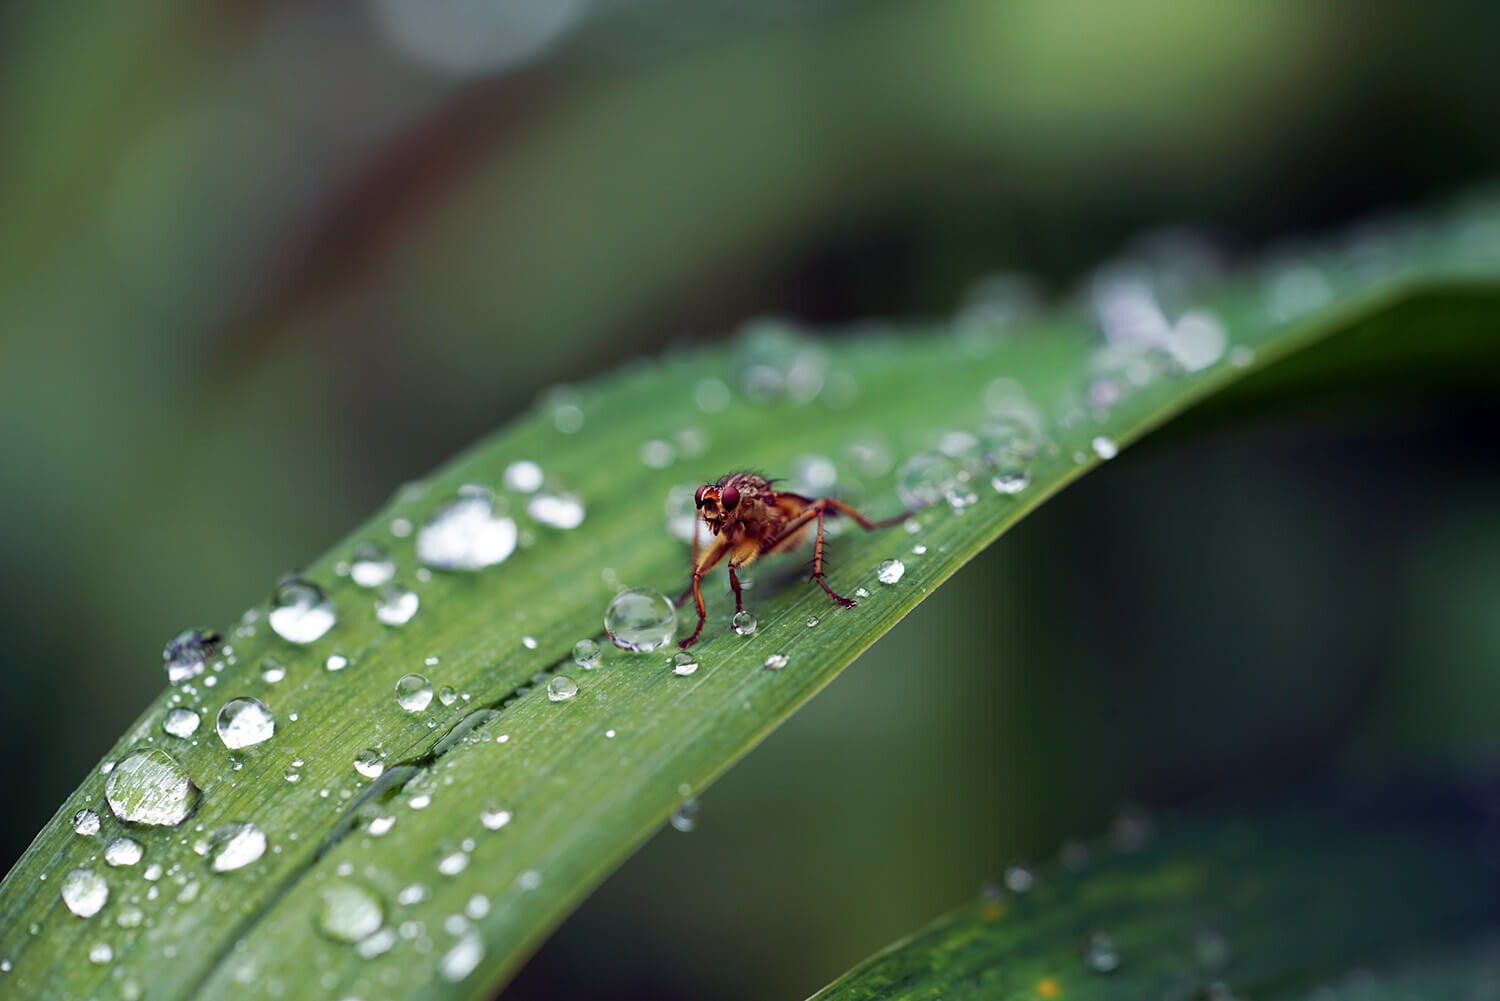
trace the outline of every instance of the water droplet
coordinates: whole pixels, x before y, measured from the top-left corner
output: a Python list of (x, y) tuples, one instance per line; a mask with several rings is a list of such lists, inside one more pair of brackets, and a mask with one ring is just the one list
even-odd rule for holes
[(393, 584), (383, 588), (375, 605), (375, 614), (378, 621), (389, 626), (401, 626), (410, 621), (417, 612), (420, 602), (419, 596), (413, 591), (400, 585)]
[(837, 481), (837, 470), (833, 461), (826, 456), (814, 454), (799, 456), (793, 460), (790, 473), (791, 489), (796, 492), (814, 496), (821, 496), (830, 492)]
[(566, 701), (572, 698), (577, 694), (578, 686), (572, 679), (564, 675), (555, 675), (547, 682), (547, 693), (549, 700), (556, 702)]
[(221, 642), (221, 635), (210, 630), (190, 629), (182, 632), (168, 641), (163, 650), (164, 667), (170, 684), (178, 685), (204, 672), (208, 660), (216, 654)]
[(320, 931), (334, 940), (351, 944), (360, 942), (379, 931), (383, 924), (383, 908), (379, 900), (372, 892), (353, 882), (333, 882), (321, 890), (321, 904), (317, 924)]
[(267, 740), (275, 733), (275, 719), (266, 704), (255, 698), (242, 697), (225, 702), (218, 715), (216, 725), (217, 733), (226, 747), (233, 750), (255, 745)]
[(267, 847), (266, 834), (253, 823), (238, 822), (220, 826), (210, 836), (210, 868), (216, 872), (226, 872), (240, 869), (261, 858)]
[(356, 547), (350, 559), (349, 572), (351, 578), (356, 585), (366, 588), (378, 587), (388, 583), (394, 578), (395, 564), (383, 547), (369, 541)]
[(439, 873), (450, 876), (459, 874), (469, 865), (470, 857), (466, 852), (459, 850), (453, 850), (443, 855), (440, 859), (437, 866)]
[(1037, 880), (1037, 872), (1029, 866), (1022, 864), (1017, 864), (1008, 867), (1004, 872), (1004, 884), (1012, 893), (1023, 894), (1033, 889)]
[(489, 913), (491, 905), (489, 898), (481, 894), (473, 894), (465, 904), (465, 913), (471, 920), (479, 921)]
[(112, 770), (106, 784), (106, 799), (113, 813), (125, 822), (162, 826), (174, 826), (182, 822), (198, 804), (199, 791), (179, 765), (164, 751), (155, 748), (130, 754)]
[(445, 706), (451, 706), (459, 700), (459, 692), (453, 686), (444, 685), (438, 691), (438, 699), (441, 704)]
[(512, 819), (511, 811), (503, 808), (497, 804), (491, 803), (481, 811), (480, 818), (482, 825), (489, 830), (498, 830), (507, 825)]
[(543, 469), (535, 462), (527, 460), (519, 460), (509, 464), (503, 473), (503, 482), (507, 488), (520, 493), (532, 493), (540, 489), (544, 481)]
[(585, 508), (581, 499), (574, 493), (549, 489), (538, 493), (528, 501), (527, 511), (531, 518), (538, 523), (562, 530), (569, 530), (581, 525), (585, 517)]
[(764, 665), (767, 669), (779, 670), (785, 667), (789, 661), (787, 655), (780, 653), (775, 653), (766, 658)]
[(757, 318), (747, 322), (739, 332), (735, 355), (735, 365), (744, 394), (754, 402), (765, 403), (783, 396), (795, 403), (808, 403), (818, 396), (827, 380), (829, 363), (826, 353), (820, 345), (802, 336), (790, 323), (774, 318)]
[(613, 643), (619, 648), (634, 652), (650, 652), (671, 643), (676, 630), (676, 616), (671, 602), (662, 593), (649, 589), (633, 589), (620, 592), (610, 603), (604, 617), (604, 625)]
[(574, 388), (564, 385), (559, 385), (548, 390), (543, 399), (543, 406), (550, 411), (554, 425), (560, 433), (571, 434), (578, 432), (584, 425), (585, 416), (581, 406), (582, 399)]
[(441, 976), (451, 982), (457, 982), (466, 978), (479, 964), (483, 958), (484, 950), (482, 940), (475, 932), (466, 932), (440, 959), (438, 968)]
[(598, 643), (591, 639), (583, 639), (574, 644), (572, 655), (575, 664), (584, 669), (593, 669), (598, 667), (601, 661), (602, 653)]
[(615, 728), (610, 728), (605, 731), (604, 736), (608, 739), (612, 739), (617, 736), (617, 732)]
[(116, 923), (120, 928), (138, 928), (144, 921), (144, 912), (140, 907), (133, 905), (126, 905), (117, 913)]
[(494, 498), (487, 492), (472, 487), (431, 514), (418, 532), (416, 546), (418, 558), (425, 565), (434, 569), (472, 571), (498, 564), (508, 558), (515, 549), (518, 538), (516, 523), (509, 516), (496, 516)]
[(689, 484), (675, 486), (669, 489), (664, 510), (667, 529), (671, 535), (686, 543), (692, 543), (695, 532), (701, 532), (699, 514), (694, 501), (697, 486)]
[(744, 636), (750, 636), (756, 632), (758, 624), (755, 615), (747, 610), (742, 610), (734, 615), (731, 621), (733, 630), (738, 634)]
[(692, 675), (700, 667), (698, 657), (685, 651), (680, 651), (672, 655), (671, 662), (672, 670), (675, 675), (684, 676)]
[(922, 543), (918, 543), (912, 547), (911, 551), (913, 555), (924, 555), (927, 551), (926, 545)]
[(263, 681), (272, 684), (278, 683), (284, 679), (286, 672), (285, 666), (279, 661), (271, 657), (267, 657), (261, 661), (261, 676)]
[(947, 497), (958, 481), (959, 468), (952, 459), (938, 452), (921, 452), (910, 457), (899, 469), (896, 489), (899, 497), (906, 506), (916, 508), (931, 506)]
[(1182, 315), (1173, 326), (1167, 337), (1166, 347), (1179, 367), (1184, 371), (1190, 373), (1198, 372), (1215, 364), (1224, 356), (1228, 341), (1227, 333), (1223, 325), (1213, 314), (1201, 311), (1192, 311)]
[(1120, 958), (1113, 936), (1100, 932), (1091, 934), (1084, 948), (1084, 961), (1088, 968), (1099, 973), (1111, 973), (1119, 968)]
[(382, 755), (376, 750), (369, 747), (358, 752), (354, 760), (354, 767), (358, 774), (366, 778), (373, 779), (379, 778), (385, 772), (385, 766)]
[(93, 945), (90, 949), (88, 955), (89, 960), (93, 963), (102, 965), (111, 962), (114, 957), (112, 946), (108, 943), (104, 942), (100, 942)]
[(820, 624), (820, 620), (817, 616), (809, 615), (806, 620), (806, 624), (807, 628), (815, 628)]
[(845, 451), (857, 470), (863, 475), (877, 477), (885, 475), (894, 466), (894, 458), (885, 442), (880, 438), (873, 435), (863, 435), (852, 440)]
[(427, 678), (420, 674), (411, 673), (402, 677), (396, 684), (396, 699), (400, 707), (408, 712), (419, 712), (426, 709), (433, 699), (433, 687)]
[(276, 634), (287, 641), (298, 644), (312, 643), (324, 635), (337, 623), (336, 608), (319, 587), (305, 580), (290, 578), (282, 581), (275, 589), (268, 618), (269, 625)]
[(83, 836), (92, 836), (97, 835), (101, 827), (100, 819), (96, 813), (89, 809), (81, 809), (75, 813), (72, 819), (72, 826), (76, 833)]
[(697, 825), (700, 809), (699, 801), (695, 798), (689, 798), (681, 803), (672, 813), (669, 818), (672, 828), (685, 833), (693, 831)]
[(108, 865), (115, 867), (126, 867), (136, 865), (143, 857), (143, 846), (134, 839), (124, 836), (114, 838), (106, 848), (104, 856)]
[(694, 400), (697, 407), (705, 413), (715, 413), (724, 411), (732, 400), (729, 388), (723, 381), (710, 377), (699, 380), (694, 389)]
[(1328, 279), (1319, 268), (1305, 264), (1295, 264), (1278, 269), (1272, 276), (1267, 291), (1266, 309), (1273, 321), (1280, 323), (1289, 322), (1307, 314), (1327, 303), (1332, 297), (1333, 292)]
[(661, 469), (671, 465), (675, 458), (675, 449), (671, 443), (660, 439), (652, 439), (642, 444), (640, 448), (640, 458), (645, 465), (654, 469)]
[(79, 917), (88, 918), (96, 914), (108, 900), (109, 888), (105, 879), (93, 870), (88, 868), (76, 868), (69, 872), (63, 879), (60, 890), (61, 898), (70, 911)]
[(543, 881), (541, 873), (538, 870), (533, 869), (526, 870), (519, 874), (516, 880), (517, 887), (524, 891), (531, 891), (540, 887)]
[(856, 597), (861, 598), (865, 598), (869, 597), (869, 591), (863, 587), (858, 587), (855, 592)]
[(1107, 460), (1114, 458), (1118, 453), (1118, 447), (1112, 439), (1106, 436), (1095, 436), (1091, 442), (1091, 448), (1100, 459)]
[(1030, 475), (1027, 469), (1021, 467), (1006, 469), (996, 473), (991, 479), (991, 486), (998, 493), (1008, 496), (1013, 496), (1024, 491), (1030, 482)]
[(163, 720), (163, 729), (167, 734), (180, 738), (187, 738), (197, 731), (200, 724), (200, 716), (196, 711), (182, 707), (177, 707), (168, 711)]
[(1245, 345), (1237, 345), (1229, 350), (1227, 358), (1229, 364), (1236, 368), (1245, 368), (1255, 361), (1255, 353), (1253, 349)]
[(894, 584), (900, 581), (904, 575), (906, 569), (904, 563), (898, 559), (886, 559), (880, 563), (877, 572), (877, 579), (883, 584)]

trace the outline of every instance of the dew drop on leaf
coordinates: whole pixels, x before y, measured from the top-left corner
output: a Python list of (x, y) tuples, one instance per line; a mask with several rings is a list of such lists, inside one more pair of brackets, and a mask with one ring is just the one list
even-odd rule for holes
[(216, 730), (225, 747), (234, 750), (256, 745), (271, 738), (275, 731), (275, 719), (266, 704), (255, 698), (242, 697), (227, 701), (217, 715)]
[(172, 757), (160, 749), (151, 749), (130, 754), (112, 770), (106, 783), (106, 801), (115, 815), (125, 822), (162, 826), (176, 826), (188, 817), (197, 804), (200, 793), (188, 776)]
[(396, 701), (401, 708), (408, 712), (419, 712), (426, 709), (431, 703), (434, 693), (432, 685), (426, 677), (420, 674), (410, 673), (399, 679), (396, 685)]
[(283, 639), (296, 644), (310, 644), (324, 635), (337, 623), (337, 613), (333, 603), (320, 588), (310, 582), (296, 578), (282, 580), (273, 593), (271, 607), (267, 619), (272, 630)]
[(609, 604), (604, 617), (604, 625), (614, 644), (621, 649), (634, 652), (651, 652), (671, 642), (676, 630), (676, 615), (671, 603), (662, 593), (649, 589), (633, 589), (620, 592)]

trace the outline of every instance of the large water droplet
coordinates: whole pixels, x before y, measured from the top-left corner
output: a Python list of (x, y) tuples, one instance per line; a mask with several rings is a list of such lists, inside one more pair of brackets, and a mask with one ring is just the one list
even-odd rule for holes
[(275, 733), (275, 719), (266, 704), (255, 698), (242, 697), (225, 702), (218, 715), (216, 725), (217, 733), (226, 747), (233, 750), (255, 745), (268, 740)]
[(650, 652), (670, 643), (676, 631), (676, 616), (671, 602), (662, 593), (648, 589), (633, 589), (620, 592), (610, 603), (604, 617), (605, 627), (616, 647), (635, 652)]
[(143, 848), (141, 844), (133, 839), (125, 836), (119, 836), (112, 840), (105, 850), (105, 861), (112, 867), (126, 867), (136, 865), (143, 856)]
[(76, 833), (83, 836), (92, 836), (97, 835), (101, 827), (100, 819), (94, 811), (87, 809), (81, 809), (75, 813), (72, 819), (72, 826)]
[(521, 493), (532, 493), (540, 489), (544, 481), (543, 469), (535, 462), (527, 460), (519, 460), (509, 464), (503, 474), (503, 482), (508, 489)]
[(549, 700), (556, 702), (569, 700), (577, 694), (578, 686), (572, 679), (564, 675), (555, 675), (547, 682), (547, 693)]
[(350, 560), (349, 573), (354, 583), (361, 587), (369, 588), (378, 587), (388, 583), (394, 578), (395, 564), (384, 548), (377, 544), (366, 541), (355, 548)]
[(210, 836), (210, 866), (214, 872), (227, 872), (242, 868), (261, 858), (267, 848), (267, 839), (265, 833), (251, 822), (239, 822), (220, 826)]
[(183, 707), (176, 707), (168, 711), (163, 720), (163, 729), (167, 734), (180, 738), (187, 738), (197, 731), (200, 724), (200, 716), (196, 711)]
[(600, 647), (594, 640), (586, 638), (575, 643), (572, 652), (572, 657), (576, 665), (585, 669), (593, 669), (598, 667), (601, 661), (602, 655)]
[(367, 748), (359, 751), (354, 760), (354, 767), (357, 773), (366, 778), (373, 779), (379, 778), (385, 772), (385, 765), (381, 753), (373, 748)]
[(351, 944), (359, 942), (379, 931), (383, 923), (383, 909), (380, 901), (372, 892), (357, 884), (349, 882), (334, 882), (324, 887), (321, 892), (322, 901), (317, 924), (320, 931), (334, 940)]
[(432, 701), (434, 693), (433, 687), (428, 679), (420, 674), (410, 673), (399, 679), (396, 685), (396, 699), (400, 707), (408, 712), (419, 712), (426, 709)]
[(76, 868), (69, 872), (63, 879), (60, 890), (61, 898), (70, 911), (79, 917), (88, 918), (99, 912), (108, 900), (109, 888), (105, 879), (92, 869), (86, 868)]
[(700, 664), (697, 656), (685, 651), (679, 651), (672, 656), (671, 661), (673, 673), (679, 676), (688, 676), (694, 674), (699, 668)]
[(564, 530), (574, 529), (584, 521), (585, 509), (581, 499), (576, 495), (570, 492), (547, 489), (538, 493), (529, 500), (527, 507), (527, 512), (533, 520), (541, 524)]
[(382, 623), (389, 626), (401, 626), (410, 621), (417, 612), (420, 602), (418, 595), (413, 591), (402, 586), (393, 584), (384, 588), (376, 602), (375, 609), (376, 618)]
[(154, 748), (130, 754), (112, 770), (106, 783), (106, 800), (115, 816), (126, 822), (160, 826), (175, 826), (188, 817), (197, 804), (200, 792), (179, 765), (164, 751)]
[(696, 828), (700, 811), (699, 801), (695, 798), (689, 798), (681, 803), (672, 813), (669, 818), (672, 828), (685, 833), (690, 832)]
[(291, 578), (282, 581), (274, 591), (267, 623), (277, 635), (290, 642), (300, 644), (312, 643), (328, 632), (337, 622), (337, 613), (334, 605), (318, 586), (304, 580)]
[(168, 641), (163, 650), (164, 667), (170, 684), (178, 685), (204, 672), (208, 660), (215, 655), (221, 643), (221, 635), (209, 630), (191, 629), (182, 632)]
[(478, 488), (466, 488), (459, 497), (438, 509), (424, 523), (417, 536), (416, 549), (419, 560), (433, 569), (473, 571), (497, 564), (508, 558), (515, 549), (518, 537), (517, 525), (510, 517), (496, 514), (493, 496)]
[(742, 636), (750, 636), (756, 632), (758, 625), (755, 615), (747, 610), (741, 610), (734, 615), (731, 621), (733, 631)]
[(906, 569), (904, 563), (898, 559), (886, 559), (880, 563), (877, 572), (877, 579), (883, 584), (894, 584), (900, 581), (904, 575)]

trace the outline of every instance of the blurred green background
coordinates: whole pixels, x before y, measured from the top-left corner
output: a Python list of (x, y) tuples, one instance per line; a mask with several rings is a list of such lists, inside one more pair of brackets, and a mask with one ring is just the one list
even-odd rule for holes
[[(1287, 236), (1344, 224), (1492, 179), (1500, 162), (1499, 7), (1474, 3), (998, 0), (679, 2), (675, 0), (367, 0), (361, 3), (135, 0), (131, 4), (17, 3), (0, 7), (0, 732), (6, 865), (163, 682), (158, 651), (182, 627), (227, 624), (285, 572), (335, 541), (393, 490), (524, 408), (542, 391), (677, 343), (722, 339), (748, 317), (770, 312), (829, 327), (872, 317), (927, 322), (949, 314), (971, 280), (995, 270), (1025, 270), (1058, 296), (1143, 230), (1185, 224), (1214, 236), (1231, 262)], [(797, 997), (962, 898), (1014, 858), (1049, 858), (1063, 835), (1099, 832), (1122, 802), (1168, 805), (1323, 773), (1489, 775), (1500, 751), (1500, 474), (1495, 401), (1418, 385), (1399, 398), (1354, 395), (1253, 422), (1200, 422), (1160, 434), (1059, 498), (941, 591), (706, 796), (698, 831), (658, 836), (568, 923), (507, 992), (507, 997)]]

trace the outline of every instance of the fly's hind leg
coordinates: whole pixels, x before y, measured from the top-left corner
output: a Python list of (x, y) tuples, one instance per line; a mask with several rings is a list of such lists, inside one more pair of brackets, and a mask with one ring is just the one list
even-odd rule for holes
[(824, 527), (825, 507), (822, 501), (816, 505), (817, 512), (816, 517), (817, 523), (814, 562), (813, 578), (832, 599), (844, 608), (851, 608), (856, 605), (856, 601), (841, 596), (832, 590), (824, 578), (823, 565)]

